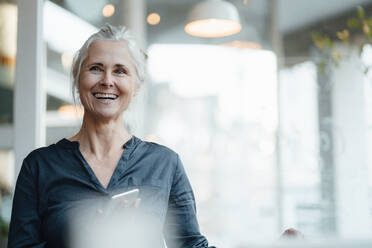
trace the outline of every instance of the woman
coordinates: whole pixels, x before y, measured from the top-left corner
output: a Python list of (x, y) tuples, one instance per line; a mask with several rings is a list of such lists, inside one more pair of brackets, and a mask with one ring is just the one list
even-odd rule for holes
[[(118, 238), (122, 243), (127, 240), (111, 234), (116, 233), (124, 236), (131, 228), (120, 230), (129, 219), (127, 215), (115, 223), (119, 225), (113, 228), (103, 221), (106, 207), (111, 196), (135, 188), (139, 188), (141, 201), (136, 212), (141, 213), (142, 219), (151, 219), (155, 227), (152, 231), (164, 231), (164, 238), (168, 247), (208, 247), (208, 241), (200, 234), (196, 216), (194, 196), (180, 159), (176, 153), (166, 147), (153, 143), (143, 141), (127, 132), (123, 123), (123, 114), (143, 82), (145, 57), (136, 46), (125, 29), (106, 25), (88, 39), (76, 55), (73, 64), (73, 90), (77, 89), (80, 100), (84, 108), (84, 116), (80, 131), (74, 136), (52, 145), (34, 150), (25, 158), (16, 184), (13, 205), (8, 244), (8, 248), (21, 247), (71, 247), (78, 238), (78, 247), (84, 246), (81, 240), (94, 240), (97, 233), (101, 233), (107, 247), (118, 247), (108, 242)], [(164, 241), (160, 238), (150, 245), (146, 247), (162, 247)], [(136, 219), (129, 223), (138, 223)]]

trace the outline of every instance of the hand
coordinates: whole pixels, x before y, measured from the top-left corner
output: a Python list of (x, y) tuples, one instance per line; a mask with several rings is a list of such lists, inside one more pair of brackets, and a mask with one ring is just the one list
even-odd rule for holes
[(134, 204), (128, 204), (128, 201), (126, 200), (122, 200), (120, 203), (120, 207), (125, 208), (131, 207), (138, 208), (140, 204), (141, 200), (142, 199), (138, 198), (132, 203)]
[[(141, 200), (142, 199), (138, 198), (131, 204), (130, 203), (129, 205), (127, 200), (123, 200), (118, 204), (117, 205), (115, 209), (117, 210), (122, 209), (127, 209), (133, 207), (137, 209), (140, 206)], [(101, 209), (97, 209), (96, 213), (99, 215), (103, 215), (104, 213), (105, 212)]]
[(281, 238), (294, 239), (303, 239), (304, 237), (304, 235), (299, 231), (293, 228), (288, 228), (290, 229), (286, 229), (281, 236)]

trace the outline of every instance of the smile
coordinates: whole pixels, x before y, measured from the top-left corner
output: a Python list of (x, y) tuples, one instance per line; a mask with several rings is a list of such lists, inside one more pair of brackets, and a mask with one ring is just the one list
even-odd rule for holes
[(105, 99), (114, 100), (119, 97), (118, 96), (118, 95), (107, 93), (93, 93), (93, 96), (98, 99)]

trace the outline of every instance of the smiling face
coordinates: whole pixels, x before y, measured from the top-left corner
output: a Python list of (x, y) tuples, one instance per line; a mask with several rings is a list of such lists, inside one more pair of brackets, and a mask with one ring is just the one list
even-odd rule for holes
[(105, 40), (92, 43), (88, 50), (88, 55), (82, 65), (80, 75), (78, 87), (80, 98), (86, 114), (92, 115), (95, 119), (117, 119), (122, 115), (123, 111), (127, 109), (137, 89), (136, 82), (136, 72), (134, 64), (125, 41), (109, 41)]

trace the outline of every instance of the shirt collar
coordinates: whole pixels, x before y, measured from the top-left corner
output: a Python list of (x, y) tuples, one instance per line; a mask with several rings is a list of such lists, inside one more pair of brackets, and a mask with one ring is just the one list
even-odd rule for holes
[[(65, 138), (62, 139), (55, 144), (58, 146), (60, 146), (67, 149), (71, 149), (76, 150), (74, 149), (79, 149), (79, 142), (77, 141), (71, 141)], [(141, 140), (135, 136), (133, 134), (132, 137), (122, 145), (126, 149), (130, 149), (134, 148), (137, 144), (141, 142)]]

